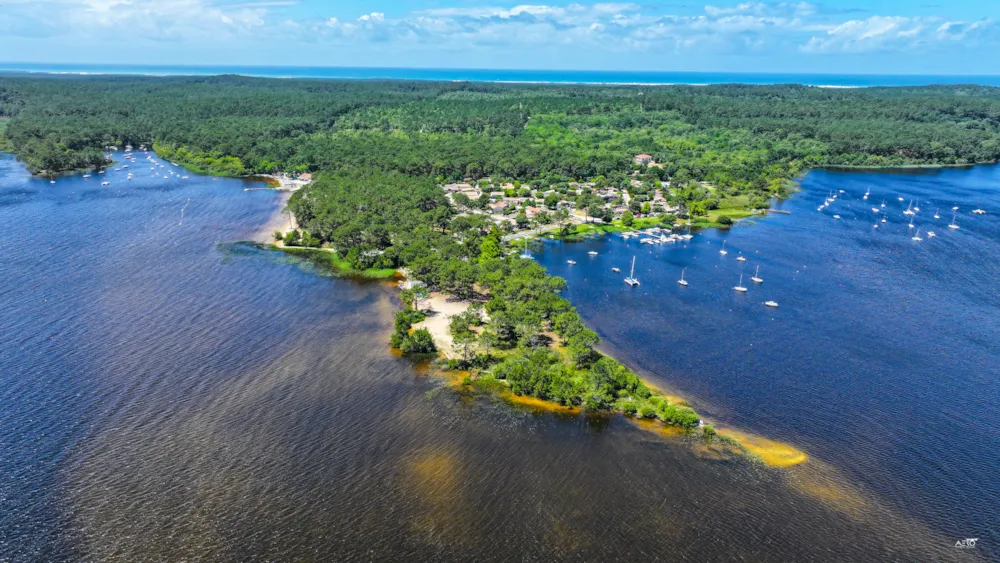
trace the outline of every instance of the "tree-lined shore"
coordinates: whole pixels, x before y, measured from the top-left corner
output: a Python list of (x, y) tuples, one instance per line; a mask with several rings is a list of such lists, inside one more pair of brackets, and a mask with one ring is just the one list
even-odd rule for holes
[[(718, 224), (787, 194), (791, 180), (809, 169), (824, 166), (882, 167), (973, 164), (1000, 160), (1000, 89), (970, 86), (910, 88), (826, 89), (797, 86), (575, 86), (373, 81), (278, 80), (225, 76), (217, 77), (0, 77), (0, 148), (14, 152), (33, 172), (46, 174), (105, 165), (106, 146), (151, 145), (161, 157), (206, 173), (231, 176), (311, 172), (316, 180), (294, 193), (288, 204), (299, 228), (281, 235), (286, 244), (327, 248), (340, 268), (358, 272), (407, 270), (427, 288), (480, 304), (451, 323), (452, 336), (467, 350), (454, 366), (507, 386), (516, 393), (595, 410), (618, 410), (686, 428), (698, 427), (698, 414), (655, 393), (628, 368), (594, 350), (600, 341), (560, 294), (566, 284), (530, 260), (521, 259), (487, 215), (461, 211), (488, 207), (489, 199), (450, 201), (441, 187), (448, 182), (483, 183), (483, 199), (494, 186), (531, 186), (517, 198), (544, 206), (546, 194), (591, 209), (592, 188), (609, 187), (629, 190), (630, 205), (640, 211), (656, 196), (696, 224)], [(411, 353), (432, 352), (435, 343), (414, 326), (423, 315), (412, 292), (403, 294), (406, 308), (398, 313), (392, 344)], [(634, 221), (631, 207), (619, 221)]]

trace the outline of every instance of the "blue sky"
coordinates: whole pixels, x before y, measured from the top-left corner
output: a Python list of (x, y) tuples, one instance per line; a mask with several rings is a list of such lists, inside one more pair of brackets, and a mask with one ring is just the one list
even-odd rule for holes
[(10, 62), (114, 63), (129, 64), (351, 66), (482, 68), (944, 74), (1000, 74), (1000, 0), (828, 0), (824, 2), (753, 2), (668, 0), (645, 2), (556, 2), (525, 4), (497, 1), (415, 0), (0, 0), (0, 60)]

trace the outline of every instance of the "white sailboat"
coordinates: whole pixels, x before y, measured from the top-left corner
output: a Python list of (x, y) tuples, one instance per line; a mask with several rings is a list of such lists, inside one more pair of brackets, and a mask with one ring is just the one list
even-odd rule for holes
[(916, 235), (912, 237), (912, 240), (919, 242), (923, 240), (924, 239), (920, 237), (920, 229), (918, 229)]
[(933, 218), (936, 219), (940, 219), (939, 210), (940, 209), (936, 210), (934, 215)]
[(870, 189), (869, 187), (863, 197), (863, 200), (867, 200), (870, 194)]
[(751, 280), (756, 283), (763, 283), (763, 279), (759, 277), (759, 264), (756, 268), (755, 273)]
[(722, 255), (727, 255), (728, 253), (725, 249), (725, 245), (726, 241), (724, 240), (722, 244), (722, 247), (720, 251), (718, 252)]
[(738, 292), (742, 293), (747, 292), (747, 288), (742, 285), (742, 282), (743, 276), (741, 272), (739, 285), (735, 286), (733, 289)]
[(684, 276), (686, 269), (685, 267), (683, 270), (682, 268), (682, 274), (681, 279), (676, 282), (680, 285), (684, 286), (688, 286), (688, 282), (684, 279)]
[(957, 213), (956, 211), (953, 215), (953, 219), (952, 221), (948, 226), (950, 229), (957, 230), (959, 229), (959, 225), (957, 223)]
[(912, 199), (909, 204), (907, 209), (903, 212), (905, 214), (903, 215), (907, 215), (911, 216), (915, 214), (915, 212), (912, 208)]
[(635, 255), (633, 257), (631, 268), (630, 275), (624, 279), (625, 283), (631, 286), (637, 286), (641, 283), (634, 276)]

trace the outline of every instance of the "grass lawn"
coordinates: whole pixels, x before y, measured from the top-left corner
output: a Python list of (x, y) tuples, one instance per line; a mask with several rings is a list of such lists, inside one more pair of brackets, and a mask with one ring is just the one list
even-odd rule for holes
[(318, 265), (328, 267), (337, 276), (373, 279), (392, 279), (398, 271), (394, 268), (371, 268), (363, 270), (354, 269), (349, 262), (330, 250), (296, 247), (285, 247), (281, 249), (287, 253), (306, 258)]

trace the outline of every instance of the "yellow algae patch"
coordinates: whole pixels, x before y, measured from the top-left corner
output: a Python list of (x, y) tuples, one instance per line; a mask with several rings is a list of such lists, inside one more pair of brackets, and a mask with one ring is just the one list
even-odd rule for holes
[(858, 518), (873, 511), (874, 505), (859, 487), (850, 484), (832, 467), (820, 462), (812, 462), (807, 466), (796, 468), (789, 472), (789, 483), (796, 489), (818, 500), (824, 504), (842, 513)]
[(718, 430), (719, 435), (733, 439), (750, 452), (758, 457), (767, 465), (774, 467), (788, 467), (800, 464), (808, 460), (808, 454), (788, 444), (732, 429)]
[(661, 421), (654, 419), (644, 419), (625, 416), (625, 420), (642, 430), (656, 435), (663, 438), (675, 438), (689, 435), (690, 432), (681, 427), (673, 425), (664, 425)]
[(463, 488), (462, 467), (454, 450), (445, 448), (424, 448), (409, 456), (406, 462), (406, 478), (408, 489), (415, 494), (421, 506), (409, 523), (413, 532), (426, 535), (431, 542), (445, 541), (458, 544), (474, 543), (478, 540), (476, 530), (472, 528), (471, 506), (466, 502), (466, 496)]
[(578, 407), (564, 406), (556, 402), (541, 399), (532, 396), (518, 395), (511, 393), (504, 393), (502, 398), (515, 405), (519, 405), (527, 407), (533, 411), (540, 412), (549, 412), (563, 414), (578, 414), (583, 411)]

